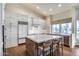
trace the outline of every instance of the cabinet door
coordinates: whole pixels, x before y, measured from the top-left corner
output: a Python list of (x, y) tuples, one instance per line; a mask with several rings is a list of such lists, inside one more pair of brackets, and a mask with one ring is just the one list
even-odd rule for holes
[(28, 28), (27, 25), (24, 25), (20, 24), (19, 27), (19, 44), (22, 43), (26, 42), (25, 41), (25, 37), (27, 37)]
[(69, 36), (64, 36), (64, 45), (69, 46)]

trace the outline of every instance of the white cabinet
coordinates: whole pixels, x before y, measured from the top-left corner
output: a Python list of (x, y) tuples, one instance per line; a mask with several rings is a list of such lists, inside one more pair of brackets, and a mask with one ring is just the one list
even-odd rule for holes
[(18, 41), (19, 39), (19, 44), (24, 43), (25, 43), (25, 37), (27, 37), (28, 31), (28, 29), (27, 24), (18, 24), (19, 26), (18, 31), (19, 29), (19, 34), (18, 32), (19, 36), (18, 34), (19, 38)]
[[(6, 35), (5, 42), (5, 48), (13, 47), (18, 45), (17, 42), (17, 21), (16, 20), (9, 17), (8, 16), (5, 22), (5, 37)], [(12, 19), (12, 20), (11, 21), (11, 19)]]

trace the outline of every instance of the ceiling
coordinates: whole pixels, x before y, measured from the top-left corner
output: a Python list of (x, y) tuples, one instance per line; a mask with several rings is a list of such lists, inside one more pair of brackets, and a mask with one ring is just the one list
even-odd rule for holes
[[(39, 7), (43, 12), (44, 10), (44, 13), (48, 14), (52, 14), (52, 15), (66, 11), (71, 9), (72, 7), (79, 6), (79, 4), (69, 3), (61, 3), (61, 7), (58, 7), (59, 3), (35, 3), (31, 5), (39, 6)], [(52, 9), (52, 11), (49, 11), (49, 9)]]
[[(60, 3), (15, 3), (17, 4), (13, 3), (15, 4), (9, 4), (7, 6), (9, 10), (11, 6), (11, 11), (12, 10), (14, 9), (12, 7), (14, 6), (14, 8), (16, 8), (15, 11), (16, 11), (17, 8), (19, 8), (18, 11), (22, 9), (22, 10), (26, 12), (23, 13), (27, 13), (26, 9), (27, 11), (27, 8), (29, 12), (30, 11), (34, 13), (36, 13), (36, 15), (45, 16), (47, 16), (51, 14), (54, 15), (58, 13), (64, 12), (68, 10), (72, 9), (72, 7), (76, 7), (74, 6), (79, 7), (79, 4), (75, 3), (77, 4), (71, 3), (61, 3), (61, 7), (58, 7), (58, 4)], [(52, 9), (52, 11), (49, 11), (49, 9)], [(13, 5), (15, 5), (18, 6), (16, 7)], [(40, 8), (37, 8), (38, 7)]]

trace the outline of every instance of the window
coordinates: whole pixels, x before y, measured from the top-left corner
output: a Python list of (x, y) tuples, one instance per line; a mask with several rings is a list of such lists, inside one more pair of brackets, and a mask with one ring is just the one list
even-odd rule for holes
[(77, 29), (76, 34), (77, 32), (76, 37), (79, 41), (79, 20), (77, 20)]
[(61, 33), (66, 34), (70, 34), (71, 32), (71, 23), (64, 23), (62, 24), (61, 25)]
[(60, 24), (54, 24), (56, 25), (52, 25), (52, 33), (59, 33), (60, 31)]

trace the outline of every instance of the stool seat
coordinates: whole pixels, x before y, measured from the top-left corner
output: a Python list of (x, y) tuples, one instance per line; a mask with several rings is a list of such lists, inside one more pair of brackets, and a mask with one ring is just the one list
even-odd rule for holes
[[(44, 49), (44, 51), (50, 50), (50, 47), (48, 47)], [(39, 47), (39, 49), (43, 50), (43, 48), (44, 47)]]

